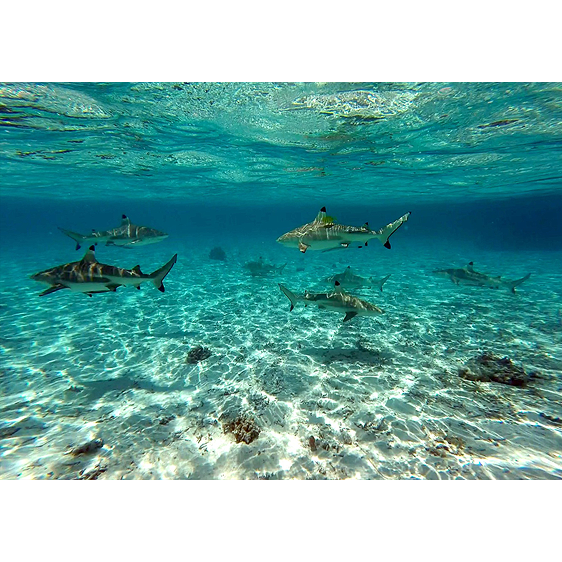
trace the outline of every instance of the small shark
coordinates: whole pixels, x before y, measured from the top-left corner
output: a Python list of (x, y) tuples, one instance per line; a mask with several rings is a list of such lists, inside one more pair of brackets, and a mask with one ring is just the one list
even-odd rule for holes
[(98, 262), (95, 257), (95, 250), (92, 244), (81, 260), (53, 267), (30, 276), (34, 280), (50, 286), (38, 296), (44, 296), (62, 289), (69, 289), (75, 292), (85, 293), (92, 297), (92, 293), (115, 292), (118, 286), (135, 286), (138, 290), (143, 282), (151, 281), (157, 289), (164, 293), (163, 280), (177, 261), (177, 253), (165, 265), (150, 274), (143, 274), (138, 265), (131, 270), (124, 269)]
[(80, 249), (82, 244), (88, 245), (101, 243), (128, 248), (138, 247), (159, 242), (168, 237), (168, 234), (149, 227), (133, 225), (128, 217), (123, 214), (122, 219), (121, 226), (107, 231), (98, 231), (92, 230), (91, 234), (85, 235), (80, 234), (58, 227), (62, 232), (76, 241), (76, 250)]
[(247, 262), (243, 267), (248, 270), (253, 277), (258, 276), (263, 277), (268, 275), (272, 273), (277, 274), (281, 274), (284, 268), (288, 264), (285, 264), (278, 266), (264, 262), (263, 258), (259, 257), (258, 261)]
[(288, 247), (298, 247), (303, 254), (308, 250), (315, 250), (328, 251), (348, 248), (353, 243), (358, 243), (360, 247), (367, 246), (369, 240), (374, 238), (379, 240), (386, 248), (390, 249), (389, 237), (408, 219), (411, 212), (407, 213), (395, 221), (377, 231), (372, 231), (367, 223), (360, 227), (335, 224), (335, 218), (327, 216), (326, 207), (322, 207), (314, 221), (297, 228), (279, 237), (276, 241)]
[(501, 279), (502, 276), (490, 276), (475, 270), (473, 262), (470, 262), (465, 268), (455, 268), (439, 270), (434, 271), (434, 274), (449, 277), (453, 283), (457, 285), (461, 284), (468, 285), (486, 287), (497, 289), (501, 287), (509, 288), (515, 294), (515, 288), (530, 278), (531, 273), (518, 280)]
[(336, 281), (334, 291), (330, 293), (311, 293), (307, 291), (301, 296), (293, 293), (283, 285), (279, 284), (281, 290), (291, 302), (290, 310), (291, 312), (298, 301), (304, 301), (306, 307), (309, 302), (317, 304), (319, 308), (333, 311), (346, 313), (343, 322), (348, 321), (358, 315), (371, 316), (384, 313), (379, 307), (347, 293), (342, 290), (338, 281)]
[(353, 273), (351, 266), (348, 266), (345, 271), (327, 278), (326, 280), (333, 286), (336, 281), (339, 282), (342, 288), (371, 288), (373, 285), (378, 287), (382, 293), (384, 283), (388, 280), (391, 274), (381, 279), (375, 279), (374, 277), (366, 278), (360, 276)]

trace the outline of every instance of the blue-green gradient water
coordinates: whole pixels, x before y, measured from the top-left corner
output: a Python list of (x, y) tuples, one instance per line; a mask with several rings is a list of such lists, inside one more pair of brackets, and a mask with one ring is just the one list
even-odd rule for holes
[[(199, 479), (560, 479), (562, 473), (562, 84), (504, 83), (193, 83), (93, 84), (0, 84), (0, 478)], [(46, 287), (29, 278), (30, 274), (82, 258), (84, 252), (57, 227), (85, 234), (118, 226), (122, 216), (170, 234), (163, 242), (131, 249), (98, 244), (95, 257), (103, 263), (152, 272), (178, 253), (162, 294), (150, 284), (89, 296), (65, 290), (38, 297)], [(280, 235), (313, 220), (322, 206), (341, 224), (380, 228), (411, 210), (409, 221), (392, 236), (390, 251), (374, 239), (367, 247), (303, 253), (275, 242)], [(350, 267), (362, 277), (389, 277), (382, 292), (375, 286), (348, 291), (380, 307), (385, 314), (343, 321), (343, 314), (300, 303), (292, 310), (278, 283), (297, 293), (334, 291), (325, 279)], [(508, 358), (531, 378), (524, 387), (460, 377), (466, 365), (485, 354)], [(437, 269), (462, 268), (472, 261), (476, 270), (511, 280), (532, 276), (512, 291), (459, 284), (433, 274)], [(253, 278), (244, 264), (261, 258), (284, 269)], [(189, 352), (200, 345), (212, 353), (201, 362), (189, 362)], [(96, 438), (104, 442), (83, 455), (71, 452)], [(208, 258), (216, 245), (225, 250), (226, 262)]]

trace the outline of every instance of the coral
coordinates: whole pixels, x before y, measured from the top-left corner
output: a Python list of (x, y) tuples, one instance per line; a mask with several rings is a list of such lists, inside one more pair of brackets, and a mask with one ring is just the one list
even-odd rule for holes
[(215, 247), (210, 251), (209, 258), (212, 259), (222, 261), (226, 261), (226, 254), (222, 248), (220, 247)]
[(495, 382), (514, 386), (523, 387), (533, 378), (533, 373), (528, 374), (522, 367), (514, 364), (510, 358), (506, 357), (502, 358), (491, 353), (486, 352), (481, 355), (470, 359), (465, 365), (459, 369), (458, 373), (461, 377), (469, 380), (485, 382)]
[(70, 455), (75, 456), (86, 454), (90, 454), (96, 451), (103, 446), (104, 442), (102, 438), (98, 438), (71, 449), (69, 452)]
[(259, 437), (260, 429), (252, 418), (241, 415), (235, 419), (223, 422), (222, 423), (224, 433), (232, 433), (234, 436), (237, 443), (243, 442), (249, 444)]
[(206, 359), (212, 355), (212, 353), (210, 350), (199, 345), (191, 349), (188, 354), (186, 362), (192, 364), (197, 363)]

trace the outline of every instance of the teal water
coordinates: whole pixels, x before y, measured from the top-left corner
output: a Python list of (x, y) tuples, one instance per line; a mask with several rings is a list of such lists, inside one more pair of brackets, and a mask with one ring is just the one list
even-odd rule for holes
[[(233, 84), (0, 84), (0, 478), (382, 479), (560, 479), (562, 475), (562, 85), (558, 84), (350, 84)], [(151, 273), (178, 253), (162, 294), (148, 283), (88, 297), (65, 289), (39, 298), (46, 286), (29, 278), (30, 274), (82, 258), (84, 250), (57, 228), (84, 233), (118, 227), (122, 216), (170, 234), (163, 242), (129, 249), (98, 244), (95, 258), (104, 263)], [(303, 253), (275, 242), (280, 235), (313, 220), (322, 206), (342, 224), (380, 228), (411, 210), (410, 219), (391, 238), (390, 251), (374, 239), (367, 247)], [(375, 286), (348, 291), (380, 307), (385, 314), (342, 321), (345, 314), (298, 304), (292, 312), (278, 282), (297, 293), (333, 291), (325, 279), (350, 267), (362, 277), (389, 277), (382, 292)], [(524, 387), (460, 377), (466, 364), (486, 353), (508, 358), (531, 377)], [(458, 284), (434, 274), (437, 269), (465, 267), (471, 260), (478, 271), (513, 280), (532, 275), (512, 293), (508, 289)], [(261, 257), (283, 269), (255, 278), (244, 265)], [(201, 345), (212, 354), (198, 363), (189, 363), (189, 352)], [(104, 444), (83, 455), (69, 452), (96, 438)], [(210, 250), (222, 246), (227, 261), (209, 259)], [(240, 427), (251, 442), (236, 442)]]

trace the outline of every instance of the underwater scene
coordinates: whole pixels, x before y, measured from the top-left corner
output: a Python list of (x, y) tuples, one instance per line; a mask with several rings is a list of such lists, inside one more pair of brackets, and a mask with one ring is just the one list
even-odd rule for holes
[(0, 479), (227, 479), (244, 480), (443, 479), (562, 479), (562, 83), (189, 83), (0, 83)]

